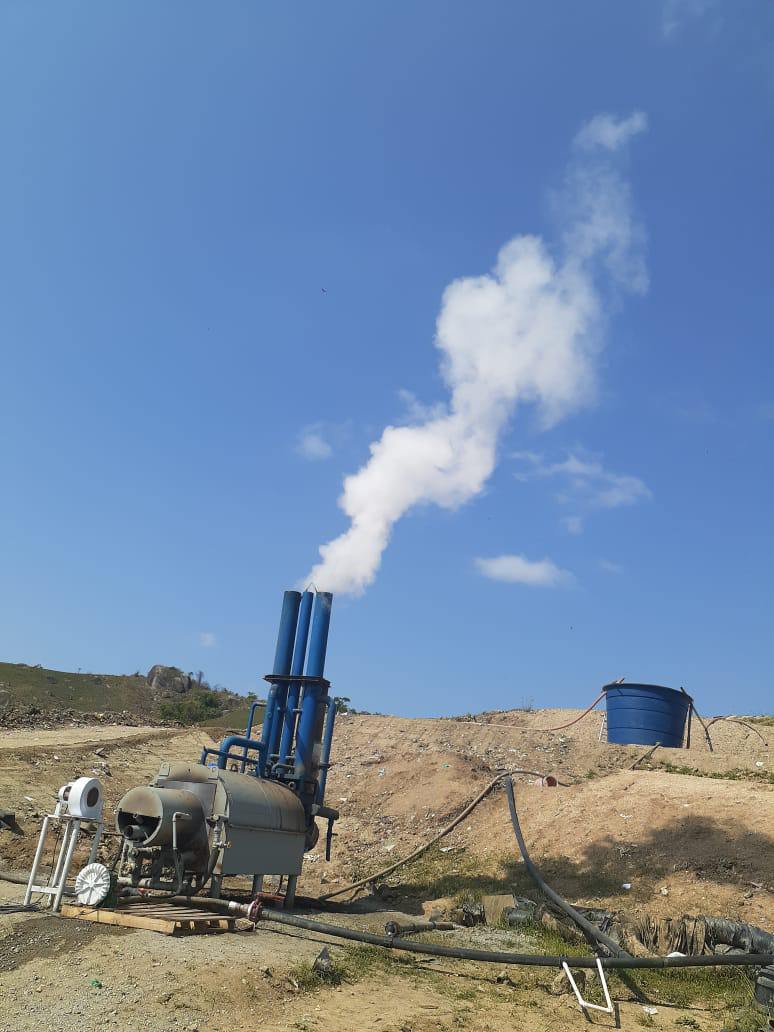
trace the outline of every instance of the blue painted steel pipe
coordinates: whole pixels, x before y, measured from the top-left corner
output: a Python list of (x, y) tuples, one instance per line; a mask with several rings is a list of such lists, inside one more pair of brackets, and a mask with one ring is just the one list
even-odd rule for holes
[[(322, 699), (325, 693), (323, 686), (319, 684), (308, 683), (305, 687), (296, 737), (295, 775), (298, 780), (314, 776), (314, 748), (320, 737), (322, 717)], [(331, 613), (332, 594), (327, 592), (318, 592), (315, 597), (306, 677), (323, 678)]]
[[(225, 753), (219, 747), (205, 747), (202, 752), (199, 763), (204, 766), (209, 766), (208, 757), (213, 756), (218, 757), (223, 756), (227, 759), (235, 759), (234, 755)], [(250, 756), (247, 760), (241, 759), (240, 766), (241, 767), (247, 764), (258, 766), (260, 762), (260, 753), (254, 758)]]
[[(291, 667), (291, 675), (303, 676), (314, 595), (312, 591), (305, 591), (301, 598), (295, 644)], [(288, 688), (279, 754), (280, 763), (292, 762), (292, 749), (297, 717), (296, 711), (299, 703), (300, 687), (298, 682), (291, 682)]]
[(272, 719), (276, 703), (277, 686), (272, 683), (267, 693), (266, 706), (264, 714), (260, 741), (268, 748), (268, 740), (272, 722)]
[[(220, 743), (218, 753), (218, 767), (221, 769), (226, 769), (227, 755), (233, 747), (244, 747), (245, 751), (251, 750), (255, 750), (259, 752), (259, 756), (262, 756), (264, 747), (262, 742), (239, 735), (233, 735), (227, 737)], [(233, 759), (241, 759), (241, 757), (234, 756)]]
[(262, 704), (260, 701), (254, 701), (251, 705), (249, 711), (245, 737), (250, 738), (252, 737), (252, 732), (255, 714)]
[(336, 713), (335, 699), (327, 698), (327, 712), (322, 744), (320, 767), (320, 774), (315, 802), (323, 806), (327, 779)]
[[(299, 591), (286, 591), (284, 595), (275, 655), (273, 675), (286, 675), (290, 673), (301, 595)], [(278, 684), (274, 697), (274, 702), (268, 722), (264, 721), (262, 740), (265, 744), (264, 764), (268, 763), (271, 756), (277, 751), (285, 710), (288, 684)]]
[[(255, 714), (257, 710), (262, 704), (261, 702), (255, 701), (250, 706), (245, 734), (246, 738), (251, 739)], [(244, 751), (244, 761), (247, 760), (248, 751), (246, 747)], [(245, 766), (245, 762), (243, 762), (240, 769), (244, 773)]]

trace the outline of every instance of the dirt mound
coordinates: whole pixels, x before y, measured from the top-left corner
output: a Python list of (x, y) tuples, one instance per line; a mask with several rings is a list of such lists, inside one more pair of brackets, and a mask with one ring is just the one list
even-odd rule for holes
[[(642, 906), (660, 913), (691, 911), (733, 914), (769, 927), (774, 926), (774, 799), (769, 752), (755, 734), (732, 724), (713, 726), (714, 753), (695, 735), (691, 750), (659, 750), (650, 762), (657, 770), (627, 770), (646, 751), (641, 747), (612, 746), (599, 740), (600, 714), (594, 714), (565, 731), (547, 734), (536, 730), (571, 720), (583, 711), (550, 711), (489, 714), (479, 722), (350, 716), (339, 721), (327, 799), (342, 812), (333, 864), (308, 863), (304, 877), (306, 892), (321, 883), (335, 885), (370, 873), (407, 853), (438, 831), (501, 769), (523, 768), (542, 773), (553, 772), (576, 782), (571, 788), (544, 789), (531, 774), (520, 778), (519, 805), (530, 850), (562, 892), (582, 902), (622, 908)], [(396, 874), (393, 880), (432, 897), (504, 890), (517, 883), (527, 890), (516, 856), (504, 794), (496, 792), (440, 845), (447, 850), (417, 876), (415, 867)]]
[[(338, 722), (327, 801), (342, 811), (331, 865), (318, 853), (309, 854), (298, 890), (309, 895), (381, 868), (430, 838), (505, 766), (563, 774), (571, 787), (543, 788), (534, 774), (518, 777), (517, 798), (527, 844), (546, 877), (566, 897), (584, 903), (667, 915), (700, 912), (736, 916), (773, 929), (774, 813), (770, 755), (759, 740), (736, 727), (718, 728), (713, 755), (700, 740), (691, 750), (653, 756), (653, 770), (628, 770), (644, 750), (600, 743), (598, 715), (562, 732), (544, 734), (536, 729), (572, 719), (566, 711), (488, 715), (482, 723), (347, 715)], [(130, 932), (17, 914), (0, 919), (0, 974), (5, 1009), (0, 1032), (50, 1025), (69, 1031), (141, 1024), (151, 1032), (168, 1032), (171, 1027), (228, 1030), (251, 1028), (409, 1029), (583, 1029), (588, 1023), (569, 996), (553, 997), (546, 991), (554, 974), (522, 968), (508, 973), (512, 981), (499, 985), (492, 968), (448, 961), (418, 965), (377, 951), (329, 947), (345, 973), (342, 983), (325, 988), (309, 983), (311, 963), (322, 945), (315, 937), (264, 928), (230, 935), (169, 940), (150, 932)], [(195, 760), (210, 737), (200, 730), (100, 725), (0, 732), (0, 804), (18, 812), (21, 833), (0, 831), (0, 867), (29, 867), (43, 813), (61, 784), (79, 774), (98, 773), (106, 787), (108, 830), (117, 800), (128, 788), (152, 779), (162, 761)], [(537, 897), (515, 850), (503, 791), (496, 791), (435, 849), (390, 876), (368, 914), (326, 915), (331, 919), (379, 931), (389, 910), (415, 914), (462, 897), (509, 891)], [(648, 1013), (621, 982), (611, 981), (623, 1028), (648, 1023), (655, 1003), (658, 1028), (702, 1027), (717, 1032), (731, 1022), (730, 983), (713, 974), (676, 977), (673, 972), (665, 983), (648, 982)], [(501, 948), (508, 933), (484, 927), (461, 932), (456, 944)], [(18, 898), (20, 887), (0, 882), (0, 901)], [(674, 993), (682, 993), (687, 1010), (675, 1005)], [(732, 1004), (750, 995), (743, 984)], [(508, 948), (521, 949), (521, 940), (507, 939)]]
[[(764, 779), (771, 778), (770, 754), (757, 737), (734, 725), (716, 725), (714, 754), (695, 738), (691, 750), (661, 750), (650, 760), (654, 770), (627, 770), (645, 750), (600, 743), (598, 714), (565, 731), (547, 734), (536, 729), (567, 721), (581, 711), (489, 714), (483, 722), (347, 715), (338, 721), (326, 801), (341, 811), (330, 865), (318, 851), (307, 856), (300, 891), (310, 894), (371, 873), (406, 854), (435, 834), (502, 768), (559, 773), (572, 787), (543, 789), (534, 775), (521, 776), (517, 793), (525, 835), (535, 859), (560, 891), (581, 902), (616, 907), (640, 907), (666, 914), (687, 911), (735, 915), (774, 928), (774, 787)], [(195, 760), (210, 737), (202, 731), (102, 726), (0, 734), (0, 804), (18, 812), (23, 835), (0, 834), (0, 861), (11, 867), (24, 866), (31, 858), (41, 815), (62, 783), (79, 774), (98, 773), (105, 781), (109, 808), (129, 787), (149, 781), (163, 760)], [(392, 892), (409, 894), (414, 906), (441, 897), (529, 887), (516, 855), (503, 792), (496, 792), (428, 857), (394, 875)]]

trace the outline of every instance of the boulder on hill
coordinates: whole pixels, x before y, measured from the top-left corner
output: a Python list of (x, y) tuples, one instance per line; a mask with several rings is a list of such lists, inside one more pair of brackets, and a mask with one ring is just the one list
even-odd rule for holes
[(185, 694), (192, 689), (194, 682), (190, 676), (177, 667), (155, 664), (148, 672), (146, 679), (152, 690), (160, 696), (171, 696)]

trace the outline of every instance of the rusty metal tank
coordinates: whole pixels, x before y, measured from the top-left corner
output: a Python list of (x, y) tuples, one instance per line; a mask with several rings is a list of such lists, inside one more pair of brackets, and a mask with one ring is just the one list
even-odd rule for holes
[(217, 870), (220, 875), (300, 874), (305, 846), (306, 820), (302, 804), (293, 792), (283, 785), (248, 774), (195, 764), (163, 764), (151, 785), (131, 789), (118, 804), (116, 819), (117, 830), (139, 848), (158, 846), (171, 847), (174, 841), (186, 856), (188, 870), (202, 871), (213, 848), (221, 846)]

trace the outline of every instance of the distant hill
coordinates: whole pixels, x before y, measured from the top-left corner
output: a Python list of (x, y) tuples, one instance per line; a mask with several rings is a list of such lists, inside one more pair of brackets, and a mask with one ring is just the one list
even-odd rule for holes
[(57, 711), (70, 710), (82, 713), (127, 713), (152, 721), (175, 721), (186, 724), (199, 723), (230, 724), (232, 712), (236, 722), (246, 713), (249, 699), (223, 688), (212, 689), (201, 676), (193, 678), (178, 668), (158, 665), (151, 668), (147, 675), (138, 672), (130, 675), (79, 673), (51, 670), (38, 665), (0, 663), (0, 725), (4, 714), (22, 715), (36, 711), (54, 715)]

